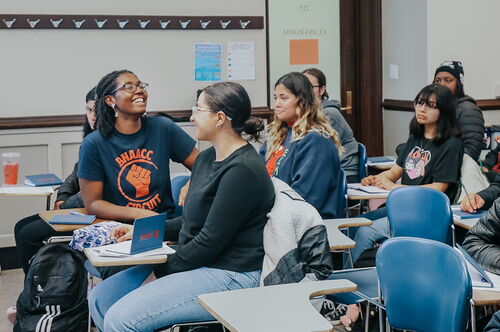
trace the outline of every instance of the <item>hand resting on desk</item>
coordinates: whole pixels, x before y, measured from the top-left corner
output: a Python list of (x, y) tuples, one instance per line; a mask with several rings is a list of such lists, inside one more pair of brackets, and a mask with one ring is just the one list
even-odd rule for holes
[(387, 190), (391, 190), (398, 185), (391, 181), (387, 178), (383, 176), (377, 175), (371, 175), (367, 177), (366, 177), (361, 180), (361, 184), (367, 186), (374, 186)]
[(114, 242), (115, 239), (117, 242), (121, 242), (125, 241), (130, 240), (132, 239), (133, 229), (133, 225), (123, 224), (121, 225), (116, 227), (111, 230), (111, 238)]

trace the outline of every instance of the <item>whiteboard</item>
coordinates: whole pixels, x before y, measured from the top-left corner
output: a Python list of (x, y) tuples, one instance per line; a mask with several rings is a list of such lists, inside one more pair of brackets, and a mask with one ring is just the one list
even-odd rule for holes
[[(268, 0), (268, 15), (269, 53), (270, 97), (274, 90), (274, 85), (281, 76), (292, 71), (300, 71), (313, 67), (320, 69), (325, 73), (327, 80), (327, 90), (331, 99), (340, 100), (340, 39), (339, 0)], [(304, 64), (291, 64), (293, 56), (292, 43), (298, 40), (317, 40), (318, 50), (318, 63), (308, 62)]]
[[(266, 37), (265, 29), (257, 30), (53, 30), (15, 30), (1, 29), (0, 34), (0, 65), (2, 76), (0, 83), (0, 117), (11, 117), (79, 114), (84, 112), (84, 99), (87, 92), (106, 74), (114, 70), (128, 69), (136, 73), (139, 79), (150, 84), (148, 110), (187, 110), (195, 103), (196, 90), (212, 83), (194, 81), (194, 43), (219, 43), (223, 45), (222, 79), (227, 79), (226, 54), (228, 42), (255, 42), (255, 80), (239, 81), (249, 92), (254, 107), (267, 106)], [(0, 5), (0, 14), (80, 14), (125, 15), (208, 15), (227, 16), (232, 15), (265, 16), (265, 0), (254, 1), (238, 0), (227, 1), (223, 0), (200, 1), (196, 0), (151, 0), (140, 2), (129, 0), (116, 1), (88, 0), (83, 1), (69, 0), (1, 0)]]

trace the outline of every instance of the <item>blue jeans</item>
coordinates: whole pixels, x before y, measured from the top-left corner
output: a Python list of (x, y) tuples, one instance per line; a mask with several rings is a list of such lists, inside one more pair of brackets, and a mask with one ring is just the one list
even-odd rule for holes
[[(373, 237), (367, 233), (377, 232), (365, 226), (359, 227), (348, 228), (349, 236), (352, 239), (356, 242), (355, 248), (351, 249), (352, 259), (355, 264), (357, 260), (365, 250), (372, 248), (376, 242), (371, 243), (367, 243), (366, 246), (372, 246), (367, 248), (366, 249), (365, 245), (357, 242), (365, 242), (363, 238), (369, 237)], [(378, 209), (371, 211), (359, 216), (359, 217), (363, 217), (373, 221), (387, 217), (386, 207), (382, 207)], [(352, 268), (350, 262), (347, 258), (347, 255), (344, 255), (344, 269), (348, 269)], [(362, 234), (357, 237), (357, 232), (363, 228)], [(384, 233), (388, 233), (388, 228), (387, 230), (381, 229)], [(378, 228), (374, 223), (372, 227)]]
[(153, 270), (154, 266), (147, 265), (133, 267), (114, 275), (98, 284), (92, 291), (89, 298), (89, 307), (93, 320), (100, 331), (150, 331), (177, 323), (201, 321), (215, 319), (197, 303), (197, 296), (203, 294), (238, 289), (255, 287), (259, 286), (260, 270), (242, 273), (218, 269), (204, 267), (193, 270), (177, 273), (166, 276), (140, 287), (143, 282)]
[(373, 221), (372, 226), (368, 227), (367, 226), (359, 227), (355, 234), (354, 239), (356, 245), (352, 250), (351, 248), (353, 262), (356, 262), (364, 251), (368, 250), (374, 247), (376, 243), (380, 243), (386, 240), (388, 238), (383, 234), (389, 234), (389, 225), (387, 216)]

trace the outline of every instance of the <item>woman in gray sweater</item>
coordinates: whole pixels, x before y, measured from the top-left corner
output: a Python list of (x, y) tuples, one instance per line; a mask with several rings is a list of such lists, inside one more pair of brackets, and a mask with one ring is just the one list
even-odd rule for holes
[(340, 105), (338, 101), (334, 100), (329, 100), (329, 96), (326, 90), (326, 78), (324, 74), (321, 70), (315, 68), (305, 69), (302, 73), (309, 79), (313, 87), (313, 92), (317, 99), (322, 102), (324, 112), (329, 121), (332, 128), (338, 132), (344, 151), (341, 155), (341, 168), (345, 171), (348, 183), (356, 183), (360, 182), (358, 174), (358, 165), (359, 161), (358, 154), (358, 144), (356, 140), (353, 136), (353, 132), (349, 125), (344, 118), (340, 111)]

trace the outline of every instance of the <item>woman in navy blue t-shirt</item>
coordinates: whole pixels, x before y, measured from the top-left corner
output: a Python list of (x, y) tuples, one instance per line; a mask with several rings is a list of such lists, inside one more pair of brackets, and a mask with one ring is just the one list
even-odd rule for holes
[(167, 211), (168, 217), (173, 217), (174, 205), (171, 191), (169, 165), (170, 160), (184, 164), (187, 168), (191, 168), (198, 154), (194, 140), (171, 120), (163, 117), (145, 117), (148, 95), (147, 90), (148, 84), (140, 81), (135, 74), (126, 70), (112, 72), (101, 79), (96, 90), (97, 131), (86, 137), (81, 146), (78, 176), (85, 206), (89, 214), (94, 214), (101, 218), (131, 223), (135, 219)]

